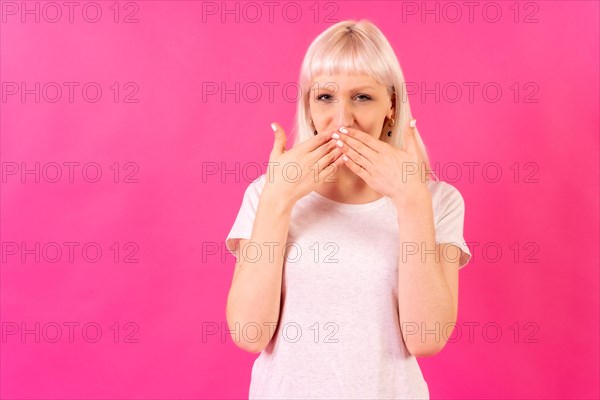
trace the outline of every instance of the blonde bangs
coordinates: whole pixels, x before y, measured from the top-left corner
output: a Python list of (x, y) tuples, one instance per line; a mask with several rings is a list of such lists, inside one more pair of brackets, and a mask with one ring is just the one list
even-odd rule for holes
[(315, 77), (322, 75), (349, 74), (365, 74), (374, 78), (378, 83), (387, 86), (388, 90), (392, 90), (393, 82), (391, 73), (384, 61), (385, 57), (381, 50), (375, 47), (372, 40), (362, 35), (360, 31), (356, 30), (345, 29), (337, 32), (319, 45), (310, 49), (305, 60), (308, 64), (303, 70), (307, 72), (306, 76), (301, 76), (301, 84), (307, 86), (311, 85)]

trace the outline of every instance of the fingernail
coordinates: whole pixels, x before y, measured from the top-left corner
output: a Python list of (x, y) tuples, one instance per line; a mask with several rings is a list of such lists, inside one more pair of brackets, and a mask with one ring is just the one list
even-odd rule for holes
[(409, 124), (410, 127), (413, 128), (416, 126), (416, 119), (412, 119)]
[(342, 127), (338, 129), (340, 130), (339, 131), (342, 133), (347, 134), (348, 132), (348, 130), (346, 128)]
[(342, 157), (344, 161), (348, 161), (348, 157), (345, 155)]
[(341, 140), (337, 140), (336, 144), (338, 145), (336, 146), (343, 147), (343, 142)]
[(337, 133), (333, 133), (332, 136), (332, 138), (337, 139), (341, 138), (340, 137)]
[(275, 124), (276, 123), (271, 123), (271, 127), (274, 132), (278, 129), (277, 128)]

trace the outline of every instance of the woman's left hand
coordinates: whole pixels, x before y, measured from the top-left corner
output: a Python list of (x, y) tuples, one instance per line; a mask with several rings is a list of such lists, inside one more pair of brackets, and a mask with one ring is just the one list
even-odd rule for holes
[(400, 133), (405, 135), (405, 149), (399, 148), (377, 139), (360, 130), (346, 127), (347, 133), (343, 133), (341, 127), (339, 135), (343, 145), (340, 150), (349, 158), (343, 163), (364, 180), (372, 189), (381, 194), (389, 197), (397, 204), (406, 204), (418, 199), (429, 192), (425, 184), (426, 168), (419, 154), (415, 137), (414, 128), (407, 127)]

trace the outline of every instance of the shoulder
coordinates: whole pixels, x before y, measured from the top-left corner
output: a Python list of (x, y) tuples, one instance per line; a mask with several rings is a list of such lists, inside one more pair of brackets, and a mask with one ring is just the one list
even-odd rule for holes
[(260, 196), (261, 193), (266, 183), (266, 174), (262, 174), (254, 179), (247, 185), (246, 192), (248, 195), (255, 196)]
[(464, 198), (458, 189), (453, 185), (444, 181), (427, 181), (427, 186), (431, 192), (433, 205), (435, 210), (442, 212), (450, 207), (455, 208), (455, 207), (464, 208)]
[(266, 174), (263, 174), (259, 176), (252, 181), (251, 184), (255, 186), (258, 190), (262, 191), (266, 183)]

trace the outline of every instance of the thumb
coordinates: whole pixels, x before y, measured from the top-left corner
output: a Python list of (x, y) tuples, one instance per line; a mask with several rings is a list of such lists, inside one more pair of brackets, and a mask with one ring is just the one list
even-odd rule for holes
[(284, 131), (277, 123), (273, 122), (271, 126), (274, 132), (274, 145), (271, 153), (278, 155), (283, 154), (286, 150), (285, 148), (287, 140), (286, 135)]

